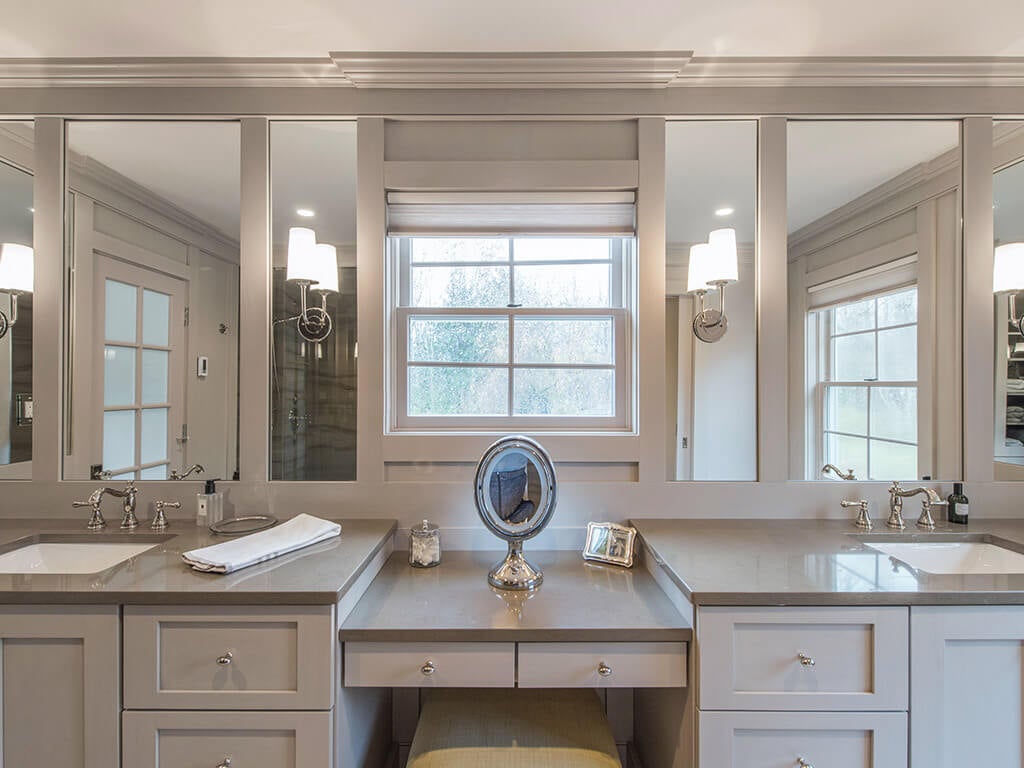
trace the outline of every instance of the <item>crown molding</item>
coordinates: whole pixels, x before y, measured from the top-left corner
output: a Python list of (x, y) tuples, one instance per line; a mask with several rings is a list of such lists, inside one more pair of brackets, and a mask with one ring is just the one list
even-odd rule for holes
[(694, 57), (670, 86), (761, 87), (913, 86), (1024, 86), (1024, 57), (710, 57)]
[(485, 88), (531, 89), (542, 88), (664, 88), (675, 80), (691, 59), (692, 51), (668, 52), (527, 53), (356, 53), (330, 52), (330, 57), (353, 85), (360, 88), (457, 88), (462, 89)]
[(333, 52), (322, 58), (36, 58), (0, 59), (0, 87), (172, 87), (343, 87), (365, 89), (650, 89), (694, 87), (1024, 86), (1024, 58), (996, 57), (806, 57), (784, 58), (746, 57), (695, 57), (688, 51), (655, 52), (473, 53)]

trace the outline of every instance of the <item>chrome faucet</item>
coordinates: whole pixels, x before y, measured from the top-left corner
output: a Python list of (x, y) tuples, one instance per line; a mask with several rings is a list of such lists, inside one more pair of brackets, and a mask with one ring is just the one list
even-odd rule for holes
[(844, 481), (852, 481), (856, 479), (853, 468), (849, 469), (845, 472), (839, 469), (836, 465), (829, 463), (824, 466), (821, 470), (821, 474), (824, 476), (831, 472)]
[(93, 513), (87, 526), (88, 530), (99, 530), (107, 526), (101, 511), (101, 504), (104, 494), (123, 499), (123, 514), (120, 528), (130, 530), (138, 527), (139, 523), (135, 513), (137, 497), (137, 490), (134, 480), (127, 482), (124, 490), (107, 487), (102, 487), (94, 491), (87, 501), (72, 501), (72, 507), (90, 507)]
[(176, 470), (171, 470), (169, 479), (174, 480), (184, 480), (192, 474), (197, 473), (201, 474), (205, 472), (204, 468), (200, 463), (195, 463), (181, 474)]
[(889, 490), (890, 498), (890, 516), (886, 523), (888, 527), (901, 530), (906, 527), (902, 514), (903, 499), (917, 495), (924, 495), (921, 514), (916, 525), (921, 528), (934, 529), (935, 524), (931, 514), (932, 507), (943, 506), (948, 503), (943, 501), (933, 489), (922, 486), (904, 490), (897, 481), (893, 481), (892, 485)]

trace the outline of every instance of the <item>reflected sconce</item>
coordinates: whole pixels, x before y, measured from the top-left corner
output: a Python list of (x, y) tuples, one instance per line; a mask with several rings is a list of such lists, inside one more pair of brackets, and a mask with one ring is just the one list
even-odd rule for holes
[(33, 249), (28, 246), (11, 243), (2, 243), (0, 247), (0, 292), (7, 292), (10, 297), (10, 307), (9, 314), (0, 310), (0, 339), (6, 336), (9, 330), (18, 322), (18, 298), (22, 293), (33, 293)]
[[(315, 233), (312, 229), (300, 227), (289, 228), (286, 280), (297, 284), (300, 289), (300, 313), (295, 319), (299, 334), (307, 341), (317, 343), (324, 341), (331, 334), (333, 323), (327, 311), (327, 293), (338, 292), (337, 258), (334, 246), (317, 243)], [(309, 306), (309, 291), (318, 292), (321, 306)]]
[[(707, 242), (691, 246), (688, 270), (687, 292), (698, 297), (699, 309), (693, 320), (693, 334), (702, 342), (713, 343), (722, 339), (729, 328), (725, 310), (725, 285), (738, 281), (738, 262), (735, 229), (728, 228), (711, 231)], [(719, 292), (719, 309), (707, 307), (705, 301), (706, 293), (716, 288)]]
[(1001, 245), (995, 248), (994, 255), (993, 284), (993, 293), (997, 295), (1002, 294), (1009, 294), (1009, 321), (1015, 325), (1020, 333), (1024, 335), (1024, 317), (1018, 315), (1016, 304), (1016, 293), (1024, 290), (1024, 242), (1015, 242)]

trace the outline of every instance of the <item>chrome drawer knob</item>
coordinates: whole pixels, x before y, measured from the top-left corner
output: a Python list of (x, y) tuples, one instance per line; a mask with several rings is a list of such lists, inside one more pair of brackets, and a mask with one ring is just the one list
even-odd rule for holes
[[(814, 658), (805, 654), (801, 652), (798, 652), (798, 658), (801, 665), (805, 667), (814, 667), (816, 663)], [(808, 768), (813, 768), (813, 766), (808, 766)]]
[(216, 768), (230, 768), (232, 764), (232, 761), (230, 757), (225, 757), (222, 762), (217, 765)]
[(233, 655), (231, 651), (227, 651), (226, 653), (216, 659), (216, 663), (221, 666), (226, 666), (231, 664), (233, 660)]
[(427, 661), (420, 669), (421, 673), (425, 676), (429, 676), (433, 675), (436, 670), (436, 667), (432, 661)]
[(611, 676), (613, 671), (612, 668), (607, 665), (602, 661), (599, 665), (597, 670), (599, 675), (606, 678)]
[(803, 757), (797, 757), (798, 768), (814, 768), (813, 765), (805, 761)]

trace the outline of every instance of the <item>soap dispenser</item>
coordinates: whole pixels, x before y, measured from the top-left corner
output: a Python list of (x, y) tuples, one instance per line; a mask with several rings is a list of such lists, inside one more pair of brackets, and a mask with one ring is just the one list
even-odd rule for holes
[(223, 518), (223, 492), (217, 491), (215, 484), (220, 478), (205, 480), (203, 492), (197, 494), (196, 525), (200, 527), (205, 527), (220, 522)]

